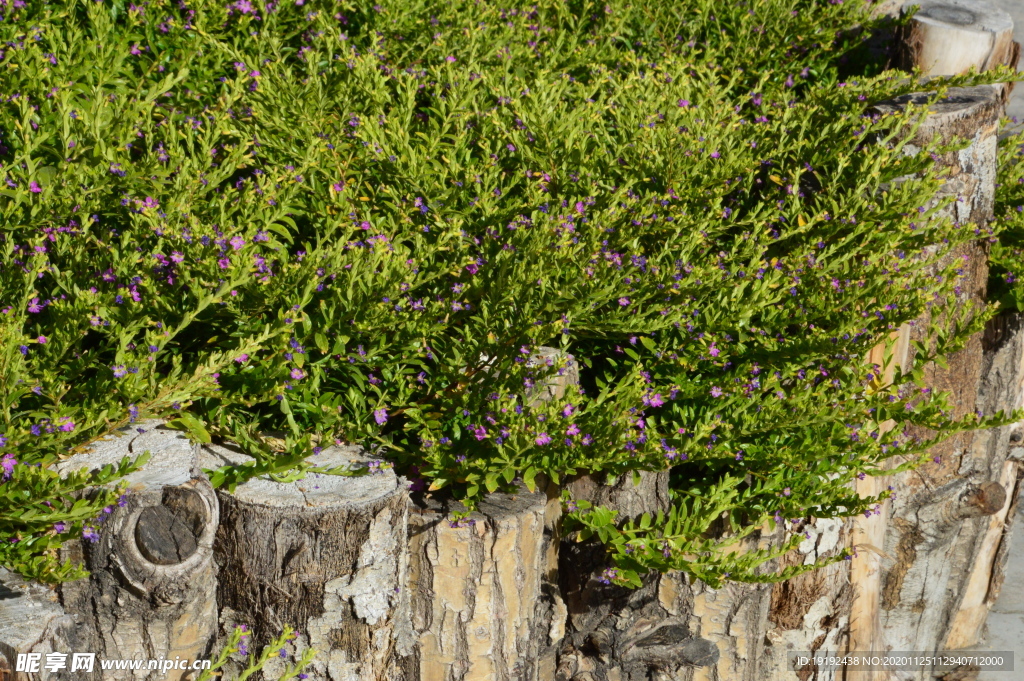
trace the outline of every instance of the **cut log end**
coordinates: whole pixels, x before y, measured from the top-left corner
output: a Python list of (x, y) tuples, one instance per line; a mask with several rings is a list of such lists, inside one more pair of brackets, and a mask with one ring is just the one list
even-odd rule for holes
[(920, 5), (920, 9), (897, 38), (895, 60), (898, 67), (908, 71), (920, 66), (925, 76), (949, 76), (966, 74), (972, 67), (981, 72), (1002, 64), (1009, 64), (1013, 55), (1013, 20), (1007, 12), (983, 0), (911, 0), (903, 5), (901, 12), (905, 17), (912, 5)]
[[(216, 560), (219, 570), (218, 605), (236, 621), (250, 625), (253, 634), (252, 645), (265, 645), (288, 624), (300, 633), (296, 641), (297, 649), (314, 648), (320, 652), (306, 672), (313, 681), (344, 679), (393, 679), (397, 669), (396, 656), (405, 656), (411, 634), (407, 613), (408, 597), (403, 586), (408, 563), (406, 537), (408, 497), (403, 480), (388, 468), (378, 473), (355, 477), (310, 473), (302, 480), (285, 483), (259, 478), (250, 479), (231, 492), (218, 490), (222, 519), (217, 535)], [(362, 450), (350, 447), (330, 447), (306, 461), (326, 468), (347, 467), (354, 461), (371, 461)], [(252, 460), (233, 446), (204, 446), (200, 458), (205, 469), (243, 463)], [(273, 668), (265, 678), (277, 678)]]

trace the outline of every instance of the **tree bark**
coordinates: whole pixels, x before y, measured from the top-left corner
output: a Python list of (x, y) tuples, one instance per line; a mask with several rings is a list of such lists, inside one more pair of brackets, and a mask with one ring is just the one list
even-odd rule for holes
[[(264, 646), (288, 624), (300, 633), (295, 645), (300, 652), (310, 646), (319, 652), (307, 672), (314, 681), (399, 681), (404, 678), (399, 658), (410, 652), (413, 641), (409, 618), (409, 593), (404, 587), (408, 565), (406, 537), (408, 496), (404, 482), (387, 469), (379, 473), (356, 478), (309, 473), (305, 479), (285, 484), (257, 478), (238, 486), (233, 493), (218, 490), (222, 520), (216, 538), (215, 555), (220, 577), (218, 599), (224, 624), (245, 623), (251, 628), (253, 649)], [(330, 447), (309, 460), (319, 466), (346, 466), (355, 461), (366, 461), (357, 447)], [(250, 458), (231, 447), (210, 445), (203, 448), (203, 467), (210, 468), (245, 462)], [(276, 680), (285, 663), (275, 658), (264, 670), (265, 678)]]
[[(992, 515), (1002, 507), (1006, 492), (1000, 487), (1005, 449), (981, 447), (983, 436), (963, 432), (932, 449), (937, 462), (877, 483), (894, 485), (896, 497), (884, 511), (889, 515), (870, 519), (879, 525), (877, 536), (883, 542), (855, 558), (852, 566), (855, 591), (851, 614), (850, 651), (932, 651), (942, 649), (970, 579), (971, 568)], [(969, 148), (948, 154), (937, 162), (948, 169), (948, 179), (927, 208), (951, 194), (958, 198), (941, 217), (985, 227), (992, 217), (996, 163), (996, 130), (1003, 107), (998, 90), (989, 86), (951, 89), (946, 99), (934, 106), (904, 153), (913, 154), (936, 137), (947, 143), (955, 136), (972, 140)], [(982, 340), (978, 333), (964, 349), (948, 357), (948, 370), (932, 365), (925, 368), (925, 382), (934, 391), (951, 391), (952, 418), (961, 418), (982, 404), (985, 387), (982, 381), (984, 362)], [(944, 257), (939, 267), (958, 257), (964, 259), (963, 276), (957, 295), (960, 306), (982, 309), (988, 277), (985, 243), (974, 242)], [(879, 113), (896, 112), (909, 101), (923, 101), (928, 95), (912, 94), (873, 107)], [(911, 328), (911, 339), (931, 343), (924, 335), (929, 312)], [(899, 673), (898, 679), (930, 678), (929, 671)], [(864, 678), (897, 678), (896, 674), (870, 673)], [(911, 435), (926, 436), (930, 433), (911, 430)], [(996, 410), (996, 401), (983, 406)]]
[[(981, 511), (995, 510), (989, 517), (971, 562), (970, 573), (958, 611), (953, 618), (945, 644), (949, 649), (966, 648), (980, 643), (985, 620), (1000, 591), (1002, 568), (1005, 563), (1018, 492), (1021, 471), (1018, 462), (1010, 457), (1014, 436), (1020, 436), (1017, 424), (977, 433), (972, 443), (972, 458), (985, 466), (989, 482), (978, 489), (988, 493), (975, 500)], [(1005, 313), (989, 321), (984, 338), (984, 361), (982, 383), (978, 401), (981, 409), (987, 413), (1003, 410), (1012, 410), (1024, 406), (1024, 314)]]
[[(848, 643), (850, 619), (855, 585), (851, 583), (851, 561), (842, 561), (774, 585), (772, 590), (762, 678), (771, 681), (833, 681), (841, 676), (833, 670), (819, 669), (814, 665), (805, 665), (794, 670), (789, 669), (788, 656), (790, 652), (813, 652), (824, 655), (838, 655), (844, 653)], [(813, 518), (794, 529), (806, 535), (795, 554), (784, 556), (780, 561), (779, 569), (798, 564), (807, 564), (837, 555), (850, 541), (854, 522), (848, 518), (831, 519)]]
[(407, 678), (419, 681), (467, 681), (481, 679), (497, 681), (549, 681), (554, 675), (556, 647), (564, 631), (565, 610), (557, 591), (558, 520), (561, 512), (560, 499), (540, 493), (530, 493), (524, 486), (518, 494), (489, 494), (470, 517), (455, 527), (447, 518), (451, 509), (433, 499), (419, 499), (410, 505), (409, 539), (410, 551), (409, 587), (412, 601), (412, 623), (419, 642), (408, 660)]
[[(82, 469), (94, 470), (148, 450), (152, 456), (147, 464), (126, 478), (130, 492), (123, 506), (114, 506), (107, 520), (99, 527), (99, 538), (94, 544), (77, 540), (67, 543), (61, 551), (74, 560), (81, 560), (91, 574), (87, 579), (62, 584), (58, 590), (65, 612), (77, 620), (75, 651), (65, 652), (95, 652), (99, 658), (144, 660), (159, 659), (200, 660), (207, 655), (216, 632), (216, 578), (212, 546), (218, 522), (218, 505), (211, 486), (199, 468), (197, 448), (180, 432), (162, 428), (160, 421), (145, 421), (118, 439), (99, 441), (88, 451), (58, 464), (56, 470), (61, 473)], [(186, 672), (107, 670), (103, 679), (181, 679)]]
[[(65, 614), (54, 590), (44, 585), (27, 581), (0, 567), (0, 681), (69, 681), (75, 678), (92, 680), (100, 678), (95, 674), (70, 673), (72, 652), (88, 652), (79, 640), (75, 617)], [(17, 655), (39, 653), (39, 673), (30, 674), (16, 671)], [(66, 653), (66, 670), (51, 672), (46, 670), (47, 656), (51, 653)]]

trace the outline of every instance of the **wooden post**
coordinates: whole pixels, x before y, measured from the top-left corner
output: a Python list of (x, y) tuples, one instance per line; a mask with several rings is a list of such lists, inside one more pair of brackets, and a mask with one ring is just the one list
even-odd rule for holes
[[(121, 438), (97, 441), (92, 448), (55, 466), (60, 473), (84, 469), (94, 470), (149, 451), (150, 461), (125, 479), (131, 491), (122, 505), (113, 506), (107, 520), (99, 525), (99, 539), (94, 543), (78, 540), (66, 543), (61, 552), (75, 560), (82, 560), (91, 573), (87, 579), (61, 584), (59, 591), (64, 610), (80, 624), (77, 652), (95, 652), (98, 657), (113, 659), (204, 659), (216, 634), (216, 576), (213, 561), (213, 542), (218, 523), (218, 503), (209, 482), (199, 469), (198, 450), (181, 432), (164, 429), (160, 421), (146, 421), (124, 429)], [(175, 670), (165, 675), (157, 670), (141, 676), (130, 671), (104, 671), (103, 679), (182, 679), (187, 673)]]
[[(579, 544), (573, 536), (562, 539), (558, 557), (560, 586), (568, 612), (565, 637), (558, 656), (557, 681), (595, 681), (599, 679), (622, 681), (666, 681), (677, 678), (758, 681), (771, 587), (763, 585), (728, 584), (716, 590), (679, 572), (646, 574), (642, 588), (633, 590), (602, 582), (601, 575), (607, 564), (606, 548), (595, 539)], [(638, 485), (628, 472), (609, 485), (604, 475), (578, 474), (567, 478), (557, 491), (568, 490), (572, 498), (619, 511), (618, 520), (634, 519), (647, 512), (653, 515), (670, 507), (668, 468), (660, 471), (640, 471)], [(738, 550), (743, 551), (781, 541), (781, 532), (764, 531), (749, 537)]]
[[(217, 490), (222, 512), (215, 553), (220, 579), (217, 597), (225, 624), (246, 624), (252, 629), (252, 648), (262, 647), (288, 624), (298, 631), (297, 649), (314, 648), (319, 652), (306, 672), (313, 681), (373, 680), (398, 681), (404, 678), (399, 658), (409, 653), (413, 642), (408, 613), (409, 599), (405, 583), (409, 560), (406, 539), (408, 494), (404, 482), (387, 469), (360, 478), (311, 473), (304, 479), (286, 484), (254, 477), (231, 492)], [(317, 466), (338, 467), (369, 460), (359, 448), (333, 446), (308, 459)], [(209, 445), (202, 449), (203, 468), (243, 463), (251, 459), (232, 447)], [(276, 659), (264, 669), (265, 679), (277, 679), (285, 663)]]
[[(481, 679), (507, 679), (511, 681), (548, 681), (554, 677), (557, 650), (565, 629), (566, 608), (558, 592), (558, 555), (561, 509), (558, 488), (541, 475), (537, 480), (537, 493), (531, 493), (523, 486), (517, 494), (489, 494), (470, 517), (454, 528), (448, 518), (452, 509), (431, 498), (415, 494), (409, 505), (409, 591), (412, 604), (412, 623), (416, 643), (405, 664), (409, 681), (437, 681)], [(555, 375), (538, 382), (525, 392), (528, 406), (534, 407), (553, 399), (560, 399), (579, 383), (579, 370), (574, 358), (555, 348), (541, 346), (527, 359), (527, 366), (541, 373), (563, 361), (567, 363)]]
[[(905, 16), (913, 5), (918, 4), (921, 8), (910, 21), (906, 30), (897, 36), (895, 61), (898, 68), (909, 71), (919, 66), (925, 76), (948, 76), (965, 74), (973, 67), (982, 72), (1003, 65), (1017, 66), (1021, 51), (1021, 45), (1013, 41), (1014, 22), (1007, 12), (983, 0), (910, 0), (903, 5), (901, 14)], [(1013, 91), (1013, 82), (1001, 87), (1005, 99)]]
[(409, 659), (408, 678), (420, 681), (446, 681), (450, 679), (503, 679), (519, 681), (548, 681), (554, 677), (556, 648), (563, 635), (566, 611), (557, 593), (558, 520), (562, 511), (559, 498), (539, 492), (531, 494), (524, 486), (518, 494), (489, 494), (470, 517), (455, 526), (449, 519), (450, 510), (431, 498), (410, 505), (409, 541), (410, 547), (409, 589), (412, 602), (412, 623), (419, 643)]
[[(961, 602), (950, 626), (945, 646), (950, 649), (967, 648), (980, 643), (985, 620), (1000, 591), (1012, 524), (1019, 494), (1020, 464), (1010, 455), (1014, 444), (1014, 425), (978, 433), (972, 443), (972, 458), (986, 465), (990, 483), (977, 489), (984, 492), (975, 499), (976, 505), (995, 512), (989, 518), (977, 548)], [(1024, 407), (1024, 314), (1008, 313), (989, 321), (984, 338), (985, 360), (979, 403), (986, 413)]]
[[(932, 451), (941, 463), (897, 476), (891, 483), (897, 492), (894, 502), (884, 506), (882, 515), (856, 521), (852, 542), (863, 546), (850, 569), (855, 590), (850, 619), (849, 651), (934, 651), (943, 647), (952, 615), (956, 610), (967, 581), (965, 566), (978, 551), (973, 538), (982, 533), (966, 499), (991, 481), (989, 464), (971, 458), (971, 434), (965, 432), (938, 446)], [(989, 86), (950, 89), (947, 98), (933, 106), (914, 138), (903, 149), (911, 155), (937, 137), (948, 143), (954, 136), (972, 140), (967, 149), (938, 160), (947, 169), (945, 184), (930, 204), (954, 194), (957, 198), (942, 217), (983, 226), (991, 219), (994, 193), (996, 130), (1003, 107), (999, 91)], [(955, 419), (974, 411), (982, 373), (982, 342), (979, 334), (964, 349), (948, 358), (949, 368), (926, 367), (926, 384), (936, 391), (951, 390)], [(987, 281), (986, 246), (977, 242), (944, 257), (941, 267), (955, 258), (963, 259), (963, 277), (958, 296), (961, 305), (981, 309)], [(909, 102), (923, 102), (929, 95), (913, 94), (873, 106), (875, 113), (896, 113)], [(868, 477), (857, 489), (866, 494), (878, 493), (882, 480)], [(910, 331), (911, 340), (932, 342), (923, 336), (927, 314)], [(892, 678), (884, 672), (866, 672), (849, 675), (860, 680)]]

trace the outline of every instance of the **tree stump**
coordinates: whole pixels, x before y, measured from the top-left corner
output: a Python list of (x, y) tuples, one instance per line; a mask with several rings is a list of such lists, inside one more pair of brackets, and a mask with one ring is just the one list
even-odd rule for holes
[[(897, 493), (885, 516), (872, 518), (879, 530), (872, 536), (874, 546), (853, 560), (851, 577), (856, 588), (852, 605), (849, 646), (851, 651), (931, 651), (941, 649), (968, 583), (972, 565), (992, 515), (1003, 503), (994, 490), (1003, 476), (1004, 450), (974, 447), (979, 435), (962, 432), (931, 450), (939, 463), (929, 464), (889, 480)], [(937, 163), (948, 169), (946, 181), (927, 208), (951, 194), (958, 198), (941, 215), (963, 225), (986, 226), (992, 216), (996, 162), (996, 133), (1003, 106), (998, 89), (988, 86), (950, 89), (947, 98), (933, 106), (904, 153), (915, 154), (933, 138), (948, 142), (955, 136), (972, 140), (968, 148), (942, 157)], [(925, 367), (925, 383), (935, 391), (951, 391), (954, 419), (974, 411), (985, 388), (982, 380), (984, 363), (981, 333), (970, 340), (966, 348), (948, 357), (949, 368)], [(974, 242), (944, 257), (939, 267), (956, 258), (963, 258), (963, 278), (958, 291), (958, 304), (980, 310), (983, 305), (988, 276), (985, 243)], [(909, 102), (924, 102), (927, 94), (911, 94), (872, 107), (878, 113), (897, 112)], [(924, 334), (929, 312), (911, 330), (910, 339), (930, 343)], [(906, 678), (925, 678), (927, 671), (902, 674)], [(867, 673), (865, 678), (886, 679), (885, 673)], [(1007, 408), (996, 400), (986, 407)], [(881, 477), (875, 484), (887, 484)], [(911, 435), (928, 436), (923, 431)]]
[[(535, 407), (546, 401), (563, 398), (569, 386), (579, 386), (579, 368), (573, 356), (555, 348), (540, 345), (530, 356), (526, 361), (526, 366), (531, 370), (531, 375), (542, 373), (541, 366), (551, 367), (564, 360), (566, 365), (559, 368), (556, 374), (528, 387), (526, 391), (526, 404), (531, 407)], [(482, 353), (479, 360), (484, 366), (483, 371), (489, 375), (493, 369), (488, 364), (492, 358)]]
[[(0, 567), (0, 681), (62, 681), (74, 679), (100, 679), (97, 673), (72, 672), (72, 652), (88, 652), (78, 639), (75, 619), (65, 613), (53, 590), (43, 585), (27, 581)], [(36, 654), (39, 672), (29, 674), (16, 671), (18, 654)], [(65, 654), (63, 670), (47, 671), (48, 654)]]
[[(637, 681), (651, 679), (700, 679), (700, 668), (729, 670), (726, 677), (739, 669), (743, 679), (753, 679), (757, 664), (747, 664), (748, 655), (756, 658), (763, 632), (769, 590), (731, 584), (716, 592), (678, 572), (646, 575), (641, 588), (634, 590), (602, 582), (601, 575), (607, 564), (606, 548), (594, 538), (582, 544), (569, 537), (562, 539), (558, 557), (560, 590), (568, 611), (565, 638), (559, 649), (556, 681)], [(639, 484), (634, 485), (632, 472), (623, 475), (609, 485), (604, 474), (583, 473), (566, 478), (560, 486), (548, 485), (549, 495), (558, 497), (564, 488), (572, 498), (619, 511), (617, 522), (670, 509), (669, 469), (660, 471), (639, 471)], [(719, 667), (721, 654), (716, 643), (700, 634), (720, 640), (727, 652)]]
[[(246, 623), (252, 630), (251, 645), (258, 650), (280, 633), (286, 623), (300, 633), (295, 645), (300, 652), (310, 646), (319, 652), (307, 672), (314, 681), (400, 681), (404, 675), (398, 658), (409, 654), (413, 642), (408, 613), (409, 599), (405, 584), (408, 561), (406, 530), (408, 520), (406, 484), (387, 468), (378, 473), (357, 477), (309, 473), (305, 479), (285, 484), (256, 477), (237, 487), (233, 493), (218, 489), (222, 517), (215, 544), (215, 557), (220, 576), (218, 599), (226, 623)], [(338, 467), (369, 460), (358, 447), (331, 447), (308, 459), (317, 466)], [(203, 468), (215, 468), (252, 460), (233, 447), (208, 445), (202, 451)], [(285, 663), (275, 659), (265, 669), (265, 678), (275, 679)]]
[[(1000, 65), (1016, 66), (1020, 56), (1020, 45), (1013, 41), (1013, 20), (1007, 12), (983, 0), (910, 0), (903, 5), (901, 15), (905, 16), (912, 5), (918, 4), (922, 7), (911, 19), (907, 27), (897, 37), (895, 62), (898, 68), (909, 71), (920, 66), (925, 76), (949, 76), (966, 74), (972, 66), (980, 72), (990, 70)], [(1013, 83), (1006, 86), (1006, 96), (1012, 91)]]
[(434, 499), (420, 499), (410, 505), (409, 539), (410, 551), (409, 589), (412, 602), (412, 623), (419, 642), (410, 658), (407, 677), (410, 681), (468, 681), (482, 679), (498, 681), (548, 681), (554, 677), (556, 650), (564, 632), (565, 611), (557, 592), (558, 521), (562, 509), (557, 495), (549, 498), (543, 493), (531, 493), (523, 486), (518, 494), (489, 494), (470, 517), (455, 527), (447, 518), (450, 510)]
[[(767, 647), (761, 673), (761, 679), (773, 681), (836, 681), (841, 675), (809, 664), (793, 672), (788, 665), (788, 652), (813, 652), (823, 655), (840, 655), (846, 651), (849, 632), (854, 586), (851, 582), (851, 561), (842, 561), (773, 585), (766, 637)], [(780, 569), (797, 564), (808, 564), (837, 555), (850, 541), (854, 521), (848, 518), (813, 518), (794, 529), (806, 536), (797, 551), (780, 559)]]
[[(945, 647), (952, 649), (965, 648), (979, 644), (987, 615), (999, 594), (1010, 537), (1011, 524), (1018, 499), (1021, 472), (1019, 464), (1010, 454), (1021, 431), (1019, 424), (978, 432), (972, 442), (972, 459), (984, 467), (987, 480), (967, 499), (969, 512), (979, 514), (983, 534), (974, 540), (975, 549), (966, 586), (946, 638)], [(984, 337), (984, 360), (982, 382), (978, 398), (978, 407), (987, 413), (1024, 407), (1024, 314), (1005, 313), (989, 321)]]
[[(62, 584), (58, 590), (65, 612), (77, 619), (79, 652), (95, 652), (99, 658), (193, 660), (206, 658), (216, 632), (216, 578), (212, 546), (219, 518), (217, 500), (198, 463), (198, 449), (180, 432), (163, 428), (160, 421), (150, 420), (124, 430), (123, 437), (95, 442), (91, 450), (63, 461), (54, 468), (61, 473), (84, 469), (94, 470), (149, 451), (152, 459), (139, 470), (124, 478), (130, 490), (122, 505), (113, 506), (107, 520), (99, 526), (99, 539), (93, 543), (76, 540), (65, 544), (61, 552), (75, 560), (81, 560), (91, 573), (87, 579)], [(107, 670), (103, 679), (183, 679), (185, 671)]]

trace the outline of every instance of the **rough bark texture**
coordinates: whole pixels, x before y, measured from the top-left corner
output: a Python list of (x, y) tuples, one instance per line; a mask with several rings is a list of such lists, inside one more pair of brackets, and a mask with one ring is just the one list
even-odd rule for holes
[(412, 623), (419, 642), (409, 659), (408, 678), (426, 681), (492, 680), (497, 681), (548, 681), (554, 677), (556, 647), (564, 631), (565, 610), (557, 591), (558, 520), (561, 512), (560, 500), (540, 492), (531, 494), (524, 486), (518, 494), (490, 494), (468, 518), (455, 527), (447, 518), (451, 509), (432, 499), (418, 499), (410, 505), (409, 539), (410, 553), (409, 587), (412, 603)]
[[(562, 590), (568, 604), (568, 632), (559, 655), (558, 681), (645, 681), (649, 679), (667, 681), (750, 681), (763, 678), (762, 660), (772, 586), (729, 583), (717, 590), (678, 572), (644, 575), (642, 588), (634, 590), (602, 583), (599, 576), (606, 564), (605, 548), (596, 541), (577, 543), (564, 540), (559, 558)], [(781, 531), (751, 536), (741, 550), (767, 547), (781, 541)], [(767, 563), (761, 570), (773, 571), (775, 566)]]
[[(989, 481), (978, 489), (988, 491), (975, 501), (983, 514), (991, 510), (980, 544), (972, 557), (971, 572), (959, 608), (950, 625), (945, 647), (953, 649), (969, 647), (980, 643), (984, 623), (1001, 587), (1002, 567), (1005, 563), (1011, 523), (1017, 502), (1020, 473), (1019, 464), (1010, 454), (1020, 433), (1019, 424), (977, 433), (972, 441), (972, 458), (984, 471)], [(1024, 407), (1024, 315), (1008, 313), (995, 318), (988, 323), (984, 337), (984, 360), (981, 387), (978, 398), (978, 408), (987, 413)]]
[[(851, 611), (855, 587), (850, 581), (851, 561), (842, 561), (821, 569), (805, 573), (785, 582), (775, 584), (772, 589), (766, 645), (761, 678), (773, 681), (833, 681), (840, 678), (839, 674), (810, 665), (794, 671), (789, 669), (787, 655), (789, 651), (813, 651), (822, 654), (842, 654), (847, 648)], [(805, 533), (805, 539), (794, 554), (784, 556), (780, 561), (779, 569), (795, 564), (806, 564), (837, 555), (850, 541), (853, 524), (851, 519), (834, 519), (816, 518), (794, 528), (798, 532)]]
[[(148, 450), (153, 458), (140, 470), (125, 478), (131, 492), (124, 506), (116, 506), (100, 528), (100, 538), (95, 543), (76, 541), (65, 545), (64, 554), (83, 561), (92, 574), (86, 579), (64, 584), (58, 590), (65, 611), (77, 620), (75, 647), (62, 652), (95, 652), (99, 658), (143, 659), (200, 659), (207, 655), (216, 633), (216, 578), (212, 547), (218, 521), (218, 504), (209, 483), (198, 466), (198, 450), (181, 432), (164, 429), (159, 421), (142, 422), (119, 438), (97, 442), (90, 451), (72, 457), (55, 467), (59, 473), (82, 469), (94, 470), (127, 456), (135, 457)], [(107, 670), (104, 679), (181, 679), (186, 672)], [(77, 672), (76, 678), (89, 678)]]
[[(883, 533), (881, 551), (860, 560), (874, 561), (868, 574), (878, 582), (880, 593), (873, 589), (864, 576), (852, 575), (861, 592), (855, 594), (851, 622), (851, 649), (925, 651), (941, 649), (966, 590), (992, 515), (1004, 506), (1005, 491), (1001, 486), (1006, 449), (986, 446), (989, 434), (960, 433), (932, 450), (937, 462), (887, 480), (896, 490), (896, 497), (887, 509), (890, 516)], [(997, 89), (987, 86), (951, 89), (948, 98), (934, 107), (905, 152), (914, 153), (937, 136), (947, 143), (955, 136), (971, 139), (971, 146), (940, 159), (939, 164), (948, 169), (948, 179), (933, 201), (954, 194), (958, 199), (945, 210), (947, 216), (961, 224), (986, 225), (991, 218), (994, 192), (996, 130), (1003, 106)], [(982, 407), (987, 413), (1006, 407), (982, 382), (986, 362), (980, 333), (962, 350), (948, 357), (948, 369), (926, 366), (926, 384), (936, 391), (950, 391), (954, 419)], [(964, 258), (963, 276), (958, 295), (961, 306), (978, 309), (984, 300), (988, 273), (983, 244), (971, 244), (945, 257), (942, 265), (954, 258)], [(895, 111), (908, 101), (923, 101), (924, 95), (911, 95), (874, 107), (879, 112)], [(911, 339), (925, 342), (926, 318), (918, 320), (911, 330)], [(930, 678), (930, 672), (900, 673), (900, 678)]]
[[(295, 644), (300, 651), (311, 646), (319, 652), (307, 673), (315, 681), (397, 681), (403, 678), (399, 657), (409, 654), (413, 640), (408, 620), (408, 594), (404, 586), (408, 562), (406, 535), (408, 496), (403, 483), (389, 469), (377, 474), (355, 477), (309, 474), (305, 479), (285, 484), (257, 478), (238, 486), (233, 494), (220, 489), (221, 522), (216, 541), (216, 560), (220, 576), (218, 599), (225, 624), (245, 623), (252, 629), (252, 648), (260, 648), (289, 624), (301, 634)], [(356, 447), (330, 447), (309, 460), (319, 466), (347, 466), (353, 461), (366, 461)], [(249, 458), (232, 448), (214, 445), (203, 447), (203, 464), (207, 469), (244, 462)], [(267, 665), (265, 678), (276, 679), (284, 662)]]
[[(69, 681), (75, 678), (86, 679), (99, 678), (93, 674), (71, 673), (71, 654), (67, 656), (65, 670), (51, 672), (46, 669), (47, 654), (56, 653), (87, 652), (80, 639), (74, 616), (65, 614), (54, 590), (44, 585), (28, 581), (0, 567), (0, 681)], [(16, 673), (16, 660), (19, 653), (40, 653), (40, 672), (36, 674)]]

